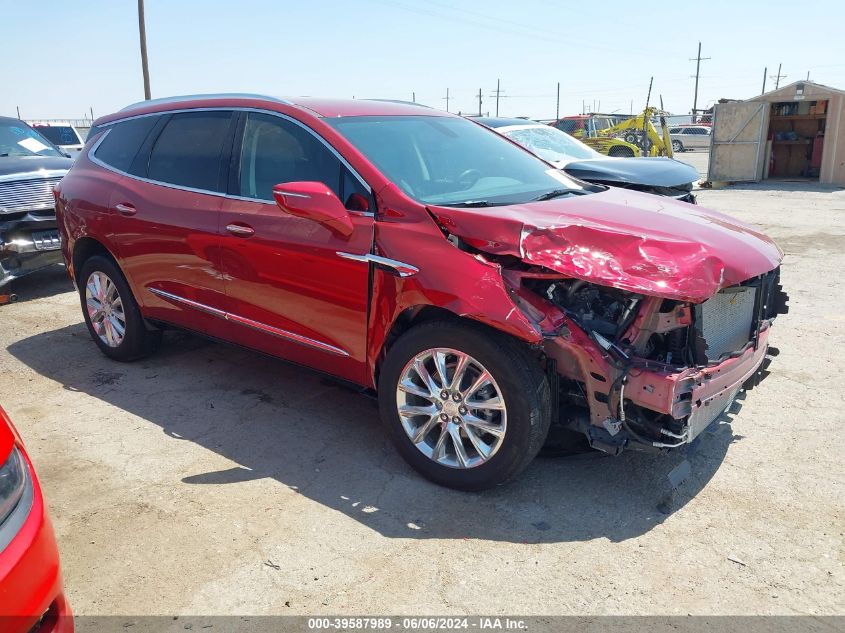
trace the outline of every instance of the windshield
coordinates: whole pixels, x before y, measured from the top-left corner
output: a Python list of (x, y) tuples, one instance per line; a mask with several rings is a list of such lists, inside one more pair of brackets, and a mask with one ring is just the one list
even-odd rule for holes
[(431, 116), (362, 116), (324, 119), (356, 147), (388, 178), (407, 194), (419, 202), (450, 206), (490, 206), (526, 202), (553, 192), (586, 193), (581, 185), (485, 127), (462, 118)]
[(51, 145), (49, 141), (23, 122), (14, 120), (9, 121), (0, 120), (0, 157), (7, 156), (62, 156), (64, 155)]
[(545, 160), (554, 163), (588, 159), (603, 158), (600, 154), (574, 138), (568, 134), (550, 126), (518, 126), (501, 128), (497, 130)]
[(36, 126), (37, 131), (55, 145), (76, 145), (81, 144), (81, 141), (73, 128), (69, 126)]

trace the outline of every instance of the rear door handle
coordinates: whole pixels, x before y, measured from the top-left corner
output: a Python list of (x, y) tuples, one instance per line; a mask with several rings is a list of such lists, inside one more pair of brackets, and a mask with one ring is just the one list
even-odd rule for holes
[(133, 206), (129, 204), (119, 203), (115, 205), (115, 210), (122, 215), (127, 216), (131, 216), (137, 214), (137, 209)]
[(247, 225), (231, 223), (233, 224), (227, 224), (226, 229), (227, 231), (232, 234), (243, 237), (248, 237), (253, 235), (255, 231), (252, 227)]

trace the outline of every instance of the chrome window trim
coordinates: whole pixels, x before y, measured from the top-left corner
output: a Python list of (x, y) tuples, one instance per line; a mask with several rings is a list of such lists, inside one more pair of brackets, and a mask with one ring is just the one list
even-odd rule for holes
[(356, 254), (339, 251), (335, 253), (341, 258), (356, 261), (371, 263), (392, 269), (401, 277), (405, 277), (412, 276), (419, 272), (418, 268), (400, 261), (373, 254)]
[(276, 116), (297, 125), (312, 135), (328, 149), (352, 174), (366, 190), (372, 196), (374, 191), (354, 167), (327, 141), (318, 133), (305, 124), (288, 115), (270, 110), (247, 107), (201, 107), (199, 108), (186, 108), (139, 114), (118, 119), (102, 124), (98, 127), (105, 128), (105, 132), (89, 150), (87, 154), (88, 158), (97, 164), (114, 172), (149, 184), (153, 184), (196, 193), (203, 193), (220, 197), (249, 201), (275, 204), (275, 202), (263, 199), (240, 196), (213, 191), (196, 189), (170, 183), (148, 179), (125, 172), (112, 167), (96, 158), (96, 150), (107, 135), (113, 125), (135, 119), (148, 117), (195, 112), (220, 111), (233, 112), (254, 112)]
[(301, 335), (228, 312), (155, 288), (147, 288), (150, 292), (165, 299), (191, 307), (216, 317), (268, 334), (343, 357), (350, 357), (349, 353), (342, 349), (326, 343)]

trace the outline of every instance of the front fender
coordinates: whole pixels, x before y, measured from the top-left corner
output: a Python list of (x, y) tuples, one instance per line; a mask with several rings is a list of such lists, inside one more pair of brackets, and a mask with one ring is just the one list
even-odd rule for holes
[(514, 302), (502, 275), (500, 266), (481, 257), (461, 250), (449, 243), (433, 222), (411, 223), (378, 223), (376, 230), (376, 253), (409, 264), (419, 270), (415, 274), (403, 277), (388, 269), (374, 268), (368, 328), (368, 348), (367, 352), (368, 374), (374, 383), (375, 370), (385, 345), (388, 335), (401, 314), (411, 308), (431, 306), (446, 310), (459, 317), (471, 319), (487, 325), (531, 344), (540, 344), (543, 336), (538, 328)]

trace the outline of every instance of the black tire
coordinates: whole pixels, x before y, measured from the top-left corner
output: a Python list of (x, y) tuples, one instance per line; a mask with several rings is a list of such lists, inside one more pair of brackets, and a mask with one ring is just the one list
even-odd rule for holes
[(621, 157), (630, 158), (634, 157), (634, 151), (627, 147), (616, 146), (611, 148), (609, 152), (609, 156), (614, 157)]
[(672, 140), (672, 146), (673, 152), (681, 152), (685, 151), (682, 142), (678, 140)]
[[(161, 330), (150, 330), (142, 317), (137, 303), (124, 276), (115, 262), (109, 258), (99, 255), (87, 259), (80, 268), (78, 282), (81, 305), (85, 321), (90, 335), (103, 354), (115, 360), (127, 362), (147, 356), (155, 351), (160, 343), (162, 334)], [(89, 280), (95, 272), (104, 275), (113, 283), (122, 303), (125, 328), (124, 334), (119, 344), (112, 346), (102, 339), (93, 325), (86, 302), (86, 288)]]
[[(506, 335), (464, 322), (447, 320), (427, 322), (414, 327), (403, 334), (389, 350), (379, 377), (379, 403), (382, 421), (389, 436), (404, 459), (423, 476), (440, 485), (466, 491), (478, 491), (505, 483), (524, 469), (537, 454), (545, 441), (550, 426), (550, 399), (548, 382), (537, 358), (526, 345)], [(427, 456), (417, 448), (403, 428), (397, 408), (397, 385), (407, 364), (420, 353), (433, 348), (450, 348), (467, 354), (484, 366), (500, 388), (507, 408), (507, 427), (498, 449), (487, 460), (474, 467), (458, 468), (440, 464)]]

